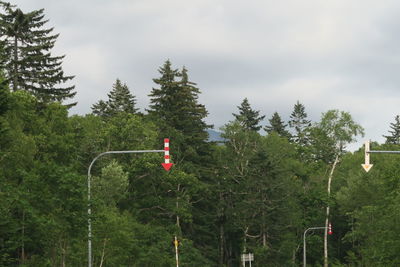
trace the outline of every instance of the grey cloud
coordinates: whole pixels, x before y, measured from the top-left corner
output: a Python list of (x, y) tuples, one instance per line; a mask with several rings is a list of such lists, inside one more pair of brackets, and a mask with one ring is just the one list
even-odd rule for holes
[(67, 54), (64, 62), (65, 72), (76, 75), (77, 100), (80, 104), (71, 111), (81, 114), (90, 112), (90, 106), (98, 100), (105, 97), (116, 77), (126, 82), (138, 99), (139, 106), (144, 109), (149, 101), (147, 96), (154, 85), (151, 79), (158, 76), (157, 68), (170, 58), (176, 68), (187, 66), (191, 78), (203, 90), (199, 100), (205, 104), (210, 113), (208, 121), (218, 127), (232, 119), (232, 114), (244, 97), (248, 97), (251, 104), (269, 117), (276, 110), (287, 120), (294, 104), (298, 100), (304, 103), (311, 118), (318, 121), (321, 113), (333, 108), (349, 111), (366, 129), (366, 136), (381, 141), (395, 115), (400, 113), (398, 107), (400, 76), (396, 73), (400, 62), (398, 40), (399, 32), (397, 11), (400, 5), (397, 1), (347, 0), (327, 1), (313, 0), (307, 1), (287, 0), (283, 1), (181, 0), (162, 1), (150, 0), (127, 1), (90, 0), (82, 1), (19, 0), (14, 2), (25, 11), (44, 7), (49, 23), (61, 35), (56, 45), (56, 54)]

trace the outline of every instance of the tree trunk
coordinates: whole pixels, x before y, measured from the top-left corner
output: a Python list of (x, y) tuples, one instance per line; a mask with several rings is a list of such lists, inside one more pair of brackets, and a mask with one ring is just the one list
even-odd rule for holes
[(267, 245), (267, 241), (265, 229), (264, 231), (263, 229), (262, 240), (263, 247), (266, 247)]
[(300, 248), (301, 245), (300, 244), (296, 247), (297, 248), (293, 250), (292, 257), (292, 265), (293, 267), (296, 266), (296, 256), (297, 252)]
[(66, 263), (67, 249), (67, 241), (61, 239), (60, 243), (62, 255), (61, 256), (61, 267), (66, 267)]
[(105, 251), (107, 239), (105, 238), (103, 243), (103, 247), (102, 252), (101, 259), (99, 267), (102, 267), (105, 259)]
[[(326, 209), (326, 216), (324, 234), (324, 267), (328, 267), (328, 226), (329, 222), (330, 208), (329, 203)], [(332, 166), (331, 170), (329, 174), (328, 181), (328, 185), (327, 189), (328, 195), (328, 202), (330, 198), (331, 188), (331, 184), (333, 176), (334, 171), (339, 160), (339, 155), (337, 154), (334, 162)]]
[(25, 237), (25, 212), (23, 209), (22, 214), (22, 234), (21, 232), (22, 237), (21, 254), (21, 263), (24, 264), (25, 262), (25, 239), (24, 241)]
[(220, 238), (219, 253), (219, 266), (223, 266), (224, 258), (224, 250), (225, 252), (224, 243), (224, 227), (222, 223), (220, 225), (220, 235), (219, 240)]
[(178, 184), (177, 190), (176, 205), (177, 214), (176, 215), (176, 224), (179, 229), (180, 229), (180, 218), (178, 214), (179, 204), (179, 196), (180, 184)]
[(18, 59), (18, 43), (16, 35), (14, 38), (14, 61), (13, 80), (13, 91), (17, 91), (18, 89), (18, 63), (17, 65)]
[[(262, 243), (263, 247), (266, 247), (267, 245), (266, 227), (266, 226), (263, 222), (262, 227)], [(265, 219), (266, 215), (265, 217), (265, 212), (263, 209), (262, 214), (262, 218)]]

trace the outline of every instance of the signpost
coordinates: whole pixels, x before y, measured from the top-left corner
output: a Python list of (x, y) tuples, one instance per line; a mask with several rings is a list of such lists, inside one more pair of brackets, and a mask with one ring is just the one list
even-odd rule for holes
[(392, 151), (374, 150), (370, 150), (370, 141), (366, 141), (365, 144), (365, 163), (363, 164), (361, 164), (365, 171), (368, 172), (372, 168), (373, 164), (370, 164), (370, 154), (372, 153), (389, 154), (400, 154), (400, 151)]
[(174, 239), (175, 255), (176, 257), (176, 267), (179, 267), (179, 259), (178, 250), (179, 242), (177, 238), (177, 236), (175, 236)]
[(162, 163), (162, 165), (166, 171), (169, 171), (173, 164), (169, 162), (170, 158), (169, 151), (169, 139), (165, 138), (164, 141), (164, 150), (137, 150), (115, 151), (109, 151), (101, 153), (94, 158), (89, 166), (88, 171), (88, 178), (87, 182), (88, 190), (88, 212), (87, 210), (88, 216), (88, 267), (92, 267), (92, 235), (91, 214), (91, 169), (96, 160), (102, 156), (109, 154), (120, 154), (143, 153), (157, 153), (164, 152), (165, 163)]
[(166, 171), (169, 171), (173, 164), (171, 163), (170, 163), (169, 146), (169, 139), (165, 138), (164, 141), (164, 157), (165, 161), (162, 165)]
[(243, 267), (247, 266), (246, 265), (246, 262), (249, 262), (249, 266), (251, 267), (251, 265), (252, 267), (251, 262), (254, 261), (254, 255), (253, 253), (249, 253), (247, 254), (242, 254), (241, 257), (243, 265)]
[(365, 143), (365, 163), (363, 164), (361, 164), (365, 171), (368, 172), (372, 168), (373, 164), (370, 164), (370, 143), (371, 142), (367, 141)]

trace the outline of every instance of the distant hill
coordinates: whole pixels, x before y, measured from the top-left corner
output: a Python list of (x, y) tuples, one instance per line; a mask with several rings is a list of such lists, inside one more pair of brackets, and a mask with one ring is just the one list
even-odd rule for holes
[(207, 131), (209, 135), (208, 141), (213, 142), (224, 142), (225, 140), (225, 139), (221, 137), (221, 133), (217, 131), (210, 129), (208, 130)]

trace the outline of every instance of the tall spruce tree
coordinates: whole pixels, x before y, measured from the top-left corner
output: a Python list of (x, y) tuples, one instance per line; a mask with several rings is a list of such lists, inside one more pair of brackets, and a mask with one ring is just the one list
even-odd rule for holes
[[(182, 234), (192, 240), (197, 246), (215, 251), (215, 247), (210, 244), (210, 239), (214, 239), (214, 231), (204, 226), (209, 224), (215, 217), (210, 216), (210, 209), (215, 198), (211, 196), (212, 188), (208, 183), (212, 177), (210, 173), (212, 171), (211, 144), (207, 141), (208, 137), (207, 128), (211, 128), (204, 120), (208, 113), (204, 105), (198, 103), (198, 95), (201, 93), (194, 83), (189, 80), (188, 72), (185, 67), (181, 70), (173, 69), (170, 61), (168, 59), (159, 69), (160, 77), (152, 80), (158, 86), (151, 91), (150, 95), (149, 117), (156, 121), (159, 128), (159, 138), (170, 137), (174, 153), (172, 160), (176, 165), (175, 169), (183, 170), (187, 173), (193, 175), (200, 184), (188, 186), (181, 182), (178, 182), (177, 187), (182, 192), (187, 192), (185, 198), (191, 201), (193, 213), (190, 221), (183, 218), (179, 219), (179, 225)], [(181, 207), (182, 202), (176, 201), (176, 207)]]
[(395, 122), (391, 123), (390, 124), (390, 129), (392, 130), (389, 130), (390, 135), (384, 136), (386, 139), (386, 143), (388, 144), (392, 144), (399, 145), (400, 143), (400, 116), (396, 114), (395, 118)]
[(96, 103), (92, 106), (92, 113), (104, 117), (109, 117), (117, 114), (123, 112), (131, 114), (138, 114), (138, 108), (136, 108), (136, 99), (134, 95), (130, 92), (128, 87), (125, 83), (123, 84), (118, 77), (113, 85), (112, 90), (108, 94), (108, 100), (106, 101), (101, 100)]
[(0, 116), (2, 115), (8, 110), (9, 106), (9, 94), (7, 85), (5, 81), (4, 80), (2, 72), (0, 70)]
[(309, 143), (309, 139), (307, 129), (312, 126), (311, 125), (311, 121), (307, 119), (307, 114), (305, 111), (305, 106), (298, 101), (297, 102), (294, 106), (293, 112), (291, 113), (289, 122), (289, 126), (294, 129), (294, 134), (292, 137), (293, 141), (298, 144), (304, 146), (308, 144)]
[(8, 111), (10, 107), (9, 94), (8, 86), (4, 80), (2, 73), (0, 69), (0, 151), (1, 151), (3, 147), (9, 140), (3, 136), (5, 132), (6, 132), (8, 127), (7, 127), (3, 117), (2, 116)]
[(0, 39), (5, 48), (5, 53), (6, 57), (1, 67), (5, 69), (6, 78), (9, 82), (12, 91), (25, 90), (30, 92), (43, 102), (54, 101), (62, 101), (73, 97), (77, 93), (73, 91), (76, 86), (71, 86), (63, 87), (63, 84), (75, 76), (65, 76), (61, 67), (64, 56), (52, 56), (51, 52), (59, 34), (52, 34), (53, 28), (44, 28), (44, 25), (49, 21), (44, 19), (44, 9), (40, 9), (25, 13), (20, 9), (5, 3), (1, 3), (4, 12), (0, 14)]
[[(0, 69), (0, 116), (4, 114), (7, 110), (9, 105), (8, 96), (8, 86), (6, 80), (5, 82), (4, 74), (2, 69)], [(3, 47), (0, 42), (0, 61), (1, 63), (4, 58), (4, 47)]]
[(270, 125), (265, 126), (265, 128), (264, 128), (267, 133), (271, 133), (274, 132), (283, 137), (289, 138), (291, 137), (290, 133), (286, 130), (287, 125), (285, 124), (278, 113), (279, 112), (274, 112), (273, 116), (269, 120)]
[(185, 67), (181, 71), (172, 68), (171, 62), (167, 60), (162, 67), (159, 68), (160, 78), (153, 80), (160, 88), (153, 88), (150, 95), (149, 115), (161, 121), (163, 135), (170, 135), (175, 141), (175, 145), (178, 159), (186, 158), (186, 162), (200, 162), (201, 155), (207, 154), (206, 149), (206, 142), (208, 138), (207, 129), (213, 127), (204, 121), (208, 113), (204, 105), (198, 103), (198, 96), (200, 92), (195, 83), (189, 81), (188, 72)]
[(233, 114), (235, 117), (245, 129), (254, 131), (258, 131), (263, 127), (259, 125), (261, 121), (266, 117), (264, 116), (260, 116), (259, 113), (260, 111), (253, 110), (250, 105), (247, 98), (245, 98), (242, 102), (240, 106), (238, 106), (239, 112), (239, 114)]
[(162, 120), (170, 120), (172, 119), (171, 115), (175, 115), (176, 111), (170, 107), (177, 105), (171, 101), (175, 97), (179, 90), (179, 82), (177, 79), (180, 75), (178, 69), (172, 69), (172, 64), (168, 59), (160, 69), (159, 67), (160, 78), (154, 79), (153, 78), (153, 82), (159, 86), (159, 88), (153, 88), (149, 95), (151, 99), (150, 100), (149, 110), (148, 111), (150, 115), (154, 115), (158, 118)]

